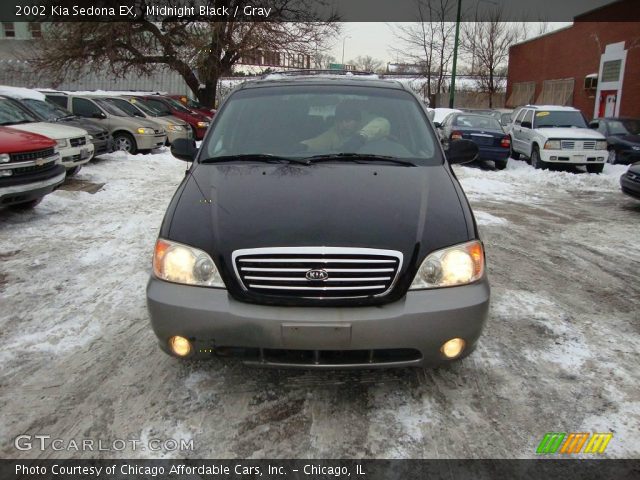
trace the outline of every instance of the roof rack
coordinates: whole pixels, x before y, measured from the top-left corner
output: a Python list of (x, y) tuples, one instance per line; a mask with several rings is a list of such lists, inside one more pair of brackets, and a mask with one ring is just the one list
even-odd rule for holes
[(367, 71), (346, 70), (342, 69), (340, 70), (318, 69), (302, 69), (300, 70), (290, 70), (276, 71), (263, 74), (260, 78), (266, 79), (273, 75), (274, 76), (288, 76), (311, 75), (325, 75), (366, 76), (378, 75), (373, 72)]

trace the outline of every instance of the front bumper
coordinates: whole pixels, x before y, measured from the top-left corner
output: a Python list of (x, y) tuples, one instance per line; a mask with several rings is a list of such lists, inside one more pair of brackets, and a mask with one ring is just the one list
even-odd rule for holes
[(640, 150), (630, 149), (625, 150), (619, 150), (617, 154), (617, 163), (624, 164), (631, 164), (640, 161)]
[(93, 139), (94, 151), (94, 158), (104, 154), (113, 152), (113, 144), (111, 136), (107, 137), (109, 138), (103, 139)]
[(76, 147), (59, 148), (59, 152), (61, 156), (61, 164), (67, 169), (69, 169), (79, 165), (83, 165), (89, 162), (94, 156), (94, 147), (93, 143), (86, 143), (88, 144)]
[(562, 164), (581, 165), (598, 164), (605, 163), (608, 158), (608, 151), (604, 150), (560, 150), (540, 149), (540, 157), (544, 162)]
[(184, 138), (185, 139), (192, 139), (192, 133), (191, 129), (188, 125), (181, 131), (177, 131), (167, 130), (167, 140), (169, 144), (172, 144), (175, 140)]
[(626, 194), (635, 198), (640, 199), (640, 176), (636, 176), (635, 174), (630, 174), (627, 172), (620, 177), (620, 183), (622, 191)]
[(164, 146), (166, 142), (167, 136), (166, 134), (155, 134), (153, 135), (137, 134), (134, 135), (138, 151), (139, 150), (149, 150), (157, 148)]
[[(411, 291), (399, 301), (381, 306), (355, 307), (292, 307), (259, 305), (240, 302), (231, 297), (226, 290), (173, 284), (151, 277), (147, 287), (147, 304), (152, 326), (163, 350), (168, 352), (168, 339), (176, 334), (190, 339), (194, 347), (193, 357), (208, 357), (213, 352), (233, 348), (298, 350), (313, 351), (338, 351), (412, 349), (420, 354), (409, 360), (371, 363), (367, 361), (344, 364), (305, 364), (304, 367), (347, 368), (435, 365), (448, 362), (439, 350), (443, 343), (455, 337), (463, 338), (467, 346), (462, 356), (472, 351), (485, 323), (489, 306), (490, 288), (486, 277), (475, 284), (458, 287), (429, 290)], [(294, 363), (278, 362), (268, 366), (296, 367), (300, 365)]]
[(54, 168), (41, 175), (34, 175), (18, 179), (11, 179), (13, 184), (4, 186), (0, 185), (0, 205), (7, 206), (31, 201), (44, 196), (55, 190), (59, 185), (63, 183), (66, 176), (66, 171), (62, 165), (56, 165)]

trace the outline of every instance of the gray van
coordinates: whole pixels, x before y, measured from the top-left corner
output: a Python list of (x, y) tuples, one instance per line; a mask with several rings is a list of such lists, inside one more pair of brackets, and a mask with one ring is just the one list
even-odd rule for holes
[(166, 130), (148, 119), (131, 117), (120, 109), (98, 97), (46, 92), (46, 99), (71, 111), (77, 116), (89, 118), (96, 120), (105, 126), (113, 136), (114, 149), (126, 151), (132, 154), (148, 151), (165, 145), (167, 139)]

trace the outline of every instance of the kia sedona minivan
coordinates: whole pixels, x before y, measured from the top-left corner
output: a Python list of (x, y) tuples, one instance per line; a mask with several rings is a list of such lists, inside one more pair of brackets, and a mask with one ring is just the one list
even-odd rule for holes
[(172, 147), (172, 155), (192, 164), (167, 209), (153, 256), (153, 271), (147, 287), (148, 312), (162, 350), (179, 358), (196, 359), (218, 355), (238, 357), (250, 365), (313, 368), (363, 368), (435, 365), (458, 360), (473, 351), (486, 321), (490, 297), (483, 247), (470, 205), (450, 165), (474, 160), (478, 148), (469, 140), (452, 141), (445, 155), (423, 103), (400, 82), (354, 76), (329, 76), (279, 76), (243, 83), (223, 103), (198, 150), (193, 141), (177, 140)]

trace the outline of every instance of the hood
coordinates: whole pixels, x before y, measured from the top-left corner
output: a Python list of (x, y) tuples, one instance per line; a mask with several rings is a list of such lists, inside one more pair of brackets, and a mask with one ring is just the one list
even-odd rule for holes
[(56, 143), (52, 140), (44, 136), (31, 133), (20, 130), (4, 127), (0, 127), (0, 153), (10, 154), (42, 150), (55, 147)]
[(140, 127), (158, 129), (158, 124), (149, 119), (145, 118), (137, 117), (124, 117), (112, 115), (108, 118), (115, 124), (123, 125), (129, 128), (136, 129)]
[(232, 272), (231, 255), (234, 250), (246, 248), (316, 246), (355, 247), (399, 250), (404, 258), (400, 278), (410, 270), (411, 280), (417, 267), (416, 258), (420, 261), (431, 251), (469, 240), (474, 233), (468, 231), (466, 218), (449, 173), (443, 165), (418, 168), (380, 165), (320, 164), (309, 166), (253, 164), (197, 165), (183, 185), (183, 191), (176, 194), (173, 212), (169, 211), (160, 234), (166, 238), (203, 249), (217, 259), (228, 286), (238, 286)]
[(66, 125), (52, 123), (38, 122), (23, 124), (8, 126), (10, 128), (14, 128), (19, 130), (26, 131), (42, 135), (56, 140), (87, 136), (87, 132), (86, 130)]
[(540, 128), (535, 130), (547, 138), (552, 139), (556, 139), (581, 140), (585, 139), (592, 140), (605, 140), (605, 137), (600, 133), (592, 129), (586, 128)]
[(163, 117), (147, 117), (147, 121), (148, 120), (165, 129), (166, 130), (169, 125), (177, 125), (181, 126), (185, 128), (188, 127), (188, 124), (182, 120), (172, 116), (165, 116)]
[(629, 167), (628, 171), (633, 173), (637, 175), (640, 175), (640, 162), (636, 162)]
[(621, 143), (626, 144), (632, 146), (640, 146), (640, 135), (636, 134), (631, 134), (627, 135), (623, 135), (617, 136), (617, 135), (612, 137), (617, 143)]
[(91, 135), (107, 132), (105, 129), (92, 123), (89, 123), (84, 119), (77, 117), (76, 118), (62, 119), (57, 122), (58, 125), (65, 126), (70, 126), (83, 129), (87, 131)]

